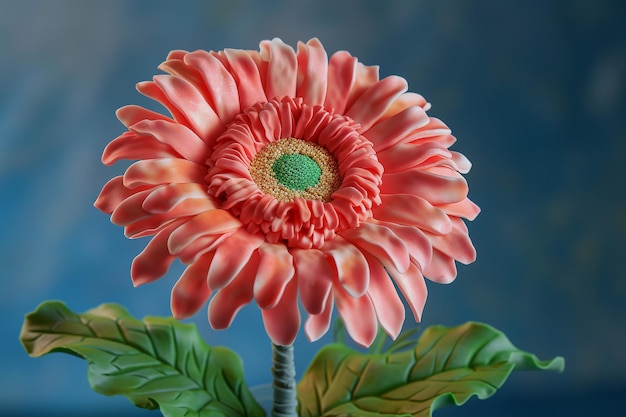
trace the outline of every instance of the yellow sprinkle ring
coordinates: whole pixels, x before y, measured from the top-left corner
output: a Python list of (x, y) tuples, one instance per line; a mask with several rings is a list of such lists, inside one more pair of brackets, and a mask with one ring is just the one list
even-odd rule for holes
[[(275, 197), (278, 201), (293, 201), (296, 197), (313, 200), (329, 202), (333, 193), (339, 188), (341, 182), (336, 159), (324, 148), (314, 143), (300, 139), (290, 138), (283, 138), (270, 143), (261, 149), (252, 160), (249, 170), (254, 181), (260, 190)], [(275, 163), (285, 155), (302, 155), (313, 160), (321, 170), (321, 174), (316, 185), (307, 187), (303, 189), (293, 189), (284, 184), (285, 180), (283, 176), (275, 172)], [(293, 175), (299, 175), (297, 168), (293, 170)]]

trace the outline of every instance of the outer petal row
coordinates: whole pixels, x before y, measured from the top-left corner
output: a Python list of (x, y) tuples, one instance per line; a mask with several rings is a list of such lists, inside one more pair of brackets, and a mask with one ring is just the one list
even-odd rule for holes
[[(340, 249), (350, 251), (350, 257), (342, 258), (334, 247), (326, 248), (322, 251), (298, 249), (289, 251), (282, 245), (248, 243), (249, 250), (228, 251), (228, 243), (237, 244), (245, 243), (250, 236), (242, 231), (225, 239), (214, 251), (201, 256), (189, 266), (172, 291), (172, 308), (176, 317), (183, 318), (195, 313), (216, 290), (209, 305), (209, 321), (214, 328), (228, 327), (239, 309), (255, 299), (261, 308), (265, 325), (269, 335), (275, 343), (290, 344), (296, 336), (300, 325), (297, 297), (298, 291), (305, 307), (310, 316), (304, 329), (311, 340), (318, 338), (327, 330), (333, 305), (335, 304), (351, 336), (359, 343), (365, 346), (370, 345), (377, 331), (377, 321), (394, 338), (399, 334), (404, 320), (404, 307), (381, 262), (372, 253), (358, 249), (346, 241)], [(349, 294), (350, 284), (341, 280), (341, 273), (338, 266), (355, 256), (356, 252), (363, 258), (369, 284), (366, 292), (356, 296)], [(167, 261), (173, 259), (167, 249), (168, 234), (181, 225), (174, 224), (156, 235), (145, 251), (152, 253), (140, 255), (139, 259), (158, 256)], [(405, 273), (394, 276), (407, 296), (418, 294), (425, 297), (422, 289), (423, 283), (417, 282), (408, 283), (403, 277), (422, 278), (412, 267)], [(137, 285), (157, 278), (153, 272), (149, 280), (136, 276)], [(413, 306), (416, 311), (422, 312), (423, 301), (421, 297)], [(212, 270), (229, 278), (211, 279)], [(240, 264), (231, 270), (222, 266), (233, 262)], [(160, 267), (158, 273), (164, 272), (167, 268)], [(218, 254), (223, 247), (222, 255)]]
[[(171, 118), (134, 105), (120, 109), (116, 115), (129, 130), (106, 146), (102, 162), (110, 165), (121, 159), (140, 160), (105, 185), (95, 204), (131, 237), (155, 235), (133, 262), (131, 273), (135, 286), (152, 281), (164, 275), (176, 257), (189, 265), (172, 290), (171, 307), (176, 318), (189, 317), (210, 299), (208, 315), (213, 328), (228, 327), (239, 309), (255, 299), (261, 309), (266, 332), (275, 343), (292, 344), (300, 326), (298, 295), (308, 315), (304, 330), (312, 341), (327, 332), (335, 304), (351, 336), (364, 347), (372, 343), (379, 323), (393, 338), (399, 334), (406, 314), (394, 283), (407, 300), (416, 319), (420, 320), (427, 293), (424, 277), (444, 284), (456, 278), (456, 262), (469, 263), (475, 259), (475, 251), (461, 217), (472, 221), (480, 210), (467, 198), (468, 186), (461, 174), (472, 168), (465, 156), (447, 149), (456, 141), (446, 124), (425, 114), (430, 105), (418, 94), (408, 93), (406, 80), (393, 76), (379, 80), (378, 68), (365, 66), (347, 52), (337, 52), (329, 58), (318, 39), (299, 44), (296, 51), (278, 39), (261, 43), (259, 52), (228, 49), (222, 52), (173, 51), (160, 68), (167, 72), (137, 86), (140, 92), (166, 106)], [(255, 154), (268, 142), (285, 136), (316, 140), (338, 158), (343, 182), (330, 203), (300, 199), (289, 206), (258, 194), (247, 167)], [(233, 143), (217, 157), (212, 153), (227, 140)], [(360, 141), (336, 139), (357, 135)], [(294, 244), (298, 233), (303, 233), (299, 246)]]

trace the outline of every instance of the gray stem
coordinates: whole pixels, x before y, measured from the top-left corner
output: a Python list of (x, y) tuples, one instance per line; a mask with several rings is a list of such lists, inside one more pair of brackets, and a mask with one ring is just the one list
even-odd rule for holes
[(292, 345), (287, 346), (283, 346), (272, 344), (272, 359), (273, 363), (272, 372), (274, 377), (273, 388), (274, 394), (272, 412), (272, 417), (297, 417), (296, 409), (297, 405), (295, 375), (294, 354)]

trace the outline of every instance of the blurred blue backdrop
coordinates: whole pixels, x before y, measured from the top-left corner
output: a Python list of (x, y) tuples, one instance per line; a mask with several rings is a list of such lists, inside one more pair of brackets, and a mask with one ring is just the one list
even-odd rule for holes
[[(488, 401), (471, 400), (465, 410), (452, 408), (435, 412), (440, 416), (481, 415), (485, 416), (622, 415), (626, 407), (619, 397), (626, 393), (626, 283), (623, 264), (626, 253), (626, 187), (623, 180), (626, 163), (626, 64), (625, 3), (619, 0), (473, 1), (452, 0), (401, 2), (312, 1), (300, 2), (189, 1), (185, 2), (149, 1), (22, 0), (2, 2), (0, 20), (0, 263), (2, 267), (0, 408), (14, 415), (156, 415), (136, 408), (124, 398), (106, 398), (92, 392), (87, 383), (85, 362), (59, 353), (40, 359), (30, 359), (17, 340), (24, 315), (46, 299), (63, 299), (74, 311), (84, 311), (106, 301), (122, 303), (136, 316), (169, 315), (169, 290), (183, 268), (178, 264), (162, 281), (133, 290), (129, 276), (130, 261), (146, 245), (144, 240), (130, 241), (91, 205), (107, 179), (124, 171), (123, 163), (109, 169), (98, 162), (104, 145), (124, 130), (114, 117), (115, 108), (131, 103), (152, 105), (134, 90), (134, 83), (151, 78), (170, 49), (222, 49), (226, 47), (257, 49), (259, 40), (279, 37), (290, 44), (318, 36), (329, 53), (345, 48), (366, 64), (380, 64), (382, 75), (398, 74), (407, 78), (411, 90), (421, 93), (434, 105), (430, 113), (445, 120), (459, 140), (453, 148), (462, 152), (475, 164), (469, 176), (471, 198), (483, 208), (480, 217), (468, 226), (478, 251), (477, 263), (459, 269), (459, 278), (452, 286), (431, 285), (423, 323), (454, 325), (470, 320), (485, 321), (506, 332), (515, 345), (547, 359), (560, 354), (567, 358), (565, 374), (514, 374), (504, 388)], [(247, 382), (253, 386), (270, 382), (270, 348), (256, 305), (243, 309), (229, 331), (211, 331), (203, 310), (192, 319), (209, 343), (230, 346), (244, 358)], [(298, 374), (302, 374), (313, 355), (329, 338), (310, 345), (302, 334), (296, 342)]]

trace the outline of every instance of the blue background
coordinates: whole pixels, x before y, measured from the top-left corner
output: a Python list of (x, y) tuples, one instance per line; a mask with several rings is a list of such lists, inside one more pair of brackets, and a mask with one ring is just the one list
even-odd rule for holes
[[(318, 36), (329, 53), (345, 48), (366, 64), (380, 64), (382, 75), (399, 74), (407, 79), (411, 90), (421, 93), (434, 105), (430, 113), (446, 121), (460, 141), (453, 148), (464, 153), (475, 165), (468, 176), (471, 197), (484, 211), (469, 227), (479, 255), (475, 264), (459, 268), (459, 279), (450, 286), (431, 284), (423, 324), (457, 325), (468, 320), (485, 321), (506, 332), (515, 345), (547, 359), (560, 354), (567, 358), (564, 374), (516, 373), (490, 401), (471, 400), (463, 409), (450, 408), (435, 412), (435, 416), (623, 415), (626, 407), (619, 397), (626, 394), (626, 284), (624, 269), (626, 222), (626, 123), (626, 69), (625, 2), (607, 0), (537, 1), (459, 1), (369, 2), (343, 1), (294, 2), (194, 1), (3, 1), (0, 16), (0, 258), (2, 286), (0, 293), (1, 344), (0, 405), (12, 415), (158, 415), (136, 408), (122, 397), (106, 398), (89, 390), (85, 362), (59, 353), (39, 359), (29, 359), (17, 339), (24, 315), (46, 299), (61, 299), (78, 312), (108, 301), (124, 304), (135, 315), (169, 315), (169, 292), (182, 268), (177, 263), (169, 275), (158, 282), (133, 290), (129, 276), (130, 262), (147, 241), (129, 241), (92, 204), (105, 180), (124, 171), (123, 163), (107, 169), (98, 162), (104, 145), (124, 130), (113, 115), (116, 108), (131, 103), (153, 106), (133, 89), (136, 82), (150, 79), (170, 49), (258, 48), (258, 41), (278, 36), (291, 45)], [(270, 349), (256, 305), (241, 311), (231, 330), (215, 332), (208, 327), (204, 310), (192, 318), (209, 343), (230, 346), (243, 357), (249, 386), (270, 383)], [(314, 354), (329, 338), (311, 345), (301, 334), (296, 342), (297, 368), (300, 375)]]

